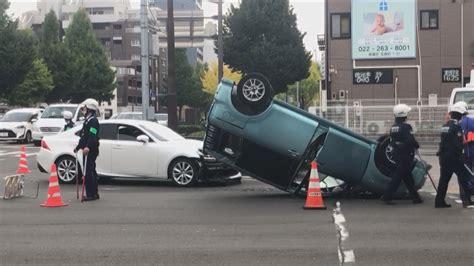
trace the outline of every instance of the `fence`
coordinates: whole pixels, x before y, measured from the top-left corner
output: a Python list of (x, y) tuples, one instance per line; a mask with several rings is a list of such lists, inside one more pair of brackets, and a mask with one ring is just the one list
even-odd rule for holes
[[(346, 101), (330, 101), (325, 111), (323, 113), (320, 108), (311, 108), (309, 111), (323, 117), (341, 126), (348, 128), (353, 131), (373, 139), (377, 138), (388, 133), (390, 128), (394, 124), (393, 107), (396, 101), (392, 100), (348, 100)], [(411, 124), (415, 135), (421, 146), (421, 150), (425, 153), (435, 153), (438, 147), (439, 142), (441, 126), (445, 123), (448, 110), (448, 99), (443, 99), (439, 100), (440, 104), (429, 103), (427, 99), (417, 103), (417, 99), (404, 99), (398, 102), (406, 103), (411, 106), (412, 110), (409, 114), (407, 122)]]

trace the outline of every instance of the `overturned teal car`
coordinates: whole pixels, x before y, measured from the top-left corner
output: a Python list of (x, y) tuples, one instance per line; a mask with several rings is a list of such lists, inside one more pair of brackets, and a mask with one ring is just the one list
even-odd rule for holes
[[(311, 114), (277, 99), (273, 99), (273, 91), (271, 84), (265, 76), (255, 73), (246, 75), (236, 85), (233, 81), (223, 80), (217, 90), (206, 120), (206, 133), (203, 150), (207, 153), (240, 172), (288, 192), (299, 191), (305, 184), (303, 176), (307, 178), (309, 174), (309, 162), (316, 160), (318, 164), (318, 172), (342, 180), (350, 187), (359, 187), (375, 194), (383, 194), (389, 183), (394, 167), (387, 139), (377, 141), (367, 138), (322, 118)], [(413, 171), (416, 190), (420, 189), (424, 184), (427, 172), (421, 161), (415, 161)], [(409, 195), (406, 189), (402, 184), (396, 194), (401, 197)]]

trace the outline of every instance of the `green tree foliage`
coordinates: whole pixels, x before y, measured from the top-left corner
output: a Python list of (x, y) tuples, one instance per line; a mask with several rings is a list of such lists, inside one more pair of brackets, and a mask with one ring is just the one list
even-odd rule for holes
[(81, 9), (76, 12), (71, 23), (66, 30), (65, 43), (70, 55), (71, 71), (70, 82), (71, 92), (68, 98), (74, 102), (80, 102), (87, 98), (93, 98), (99, 101), (108, 101), (113, 98), (113, 91), (115, 87), (115, 77), (114, 73), (111, 69), (103, 47), (96, 38), (93, 32), (91, 22), (85, 10)]
[(0, 98), (6, 98), (25, 78), (25, 77), (30, 70), (36, 54), (35, 44), (35, 40), (30, 31), (23, 31), (18, 30), (18, 22), (11, 19), (6, 13), (9, 6), (8, 0), (0, 0)]
[(30, 106), (36, 103), (44, 101), (46, 95), (50, 92), (53, 87), (53, 80), (49, 71), (46, 65), (42, 59), (34, 59), (32, 67), (26, 76), (23, 82), (14, 89), (7, 97), (8, 103), (13, 105)]
[(287, 86), (305, 78), (309, 75), (310, 60), (311, 56), (305, 49), (303, 42), (304, 35), (297, 29), (296, 16), (290, 7), (288, 0), (242, 0), (239, 8), (232, 5), (224, 21), (224, 62), (230, 66), (232, 70), (244, 73), (259, 72), (268, 77), (274, 89), (276, 94), (287, 91)]
[(43, 29), (40, 36), (39, 49), (40, 56), (43, 58), (52, 75), (54, 83), (54, 87), (47, 96), (45, 100), (49, 103), (56, 102), (63, 100), (67, 100), (72, 91), (70, 84), (72, 74), (71, 56), (61, 39), (60, 26), (56, 15), (52, 9), (46, 16), (43, 25)]
[(205, 66), (198, 63), (194, 69), (188, 62), (185, 51), (184, 49), (176, 49), (176, 84), (177, 98), (179, 113), (179, 120), (181, 120), (181, 114), (183, 106), (187, 106), (195, 108), (202, 109), (206, 106), (206, 102), (210, 96), (210, 95), (204, 92), (201, 79), (205, 72)]
[[(319, 84), (320, 76), (319, 67), (316, 62), (312, 62), (310, 70), (310, 74), (309, 77), (299, 82), (299, 95), (300, 105), (299, 103), (300, 108), (305, 109), (313, 104), (314, 102), (319, 100)], [(289, 86), (288, 93), (287, 91), (288, 96), (291, 96), (292, 100), (290, 103), (298, 106), (297, 102), (297, 86), (298, 85), (294, 84)], [(277, 97), (284, 100), (287, 95), (281, 94)]]

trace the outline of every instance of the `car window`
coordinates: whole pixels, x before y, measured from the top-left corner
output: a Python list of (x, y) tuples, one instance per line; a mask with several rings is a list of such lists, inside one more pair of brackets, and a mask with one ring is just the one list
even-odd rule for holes
[(77, 107), (69, 106), (51, 106), (47, 107), (41, 117), (43, 120), (43, 118), (48, 119), (59, 118), (63, 118), (62, 112), (65, 111), (70, 111), (71, 113), (75, 113), (77, 109)]
[(85, 118), (83, 113), (79, 107), (77, 110), (78, 114), (77, 115), (77, 121), (85, 120), (83, 119)]
[(8, 112), (10, 113), (6, 113), (4, 117), (3, 117), (1, 121), (4, 122), (28, 122), (31, 115), (31, 113), (23, 112)]
[(454, 100), (453, 104), (460, 101), (463, 101), (467, 103), (470, 109), (474, 108), (474, 91), (460, 91), (455, 94)]
[(116, 140), (117, 138), (117, 125), (115, 124), (101, 124), (100, 127), (99, 138), (102, 140)]
[(136, 138), (141, 135), (146, 135), (141, 130), (135, 127), (126, 125), (120, 125), (118, 128), (118, 140), (127, 141), (136, 141)]
[(149, 123), (145, 125), (140, 125), (140, 126), (156, 138), (161, 141), (162, 141), (182, 140), (186, 138), (184, 138), (180, 135), (167, 127), (162, 126), (156, 123)]

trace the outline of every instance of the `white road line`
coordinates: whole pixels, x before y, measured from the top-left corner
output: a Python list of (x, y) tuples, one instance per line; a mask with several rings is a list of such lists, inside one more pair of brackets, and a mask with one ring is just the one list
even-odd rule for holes
[(346, 242), (349, 237), (349, 232), (346, 226), (346, 220), (341, 210), (341, 205), (339, 201), (336, 204), (337, 208), (333, 209), (333, 216), (334, 222), (338, 235), (338, 255), (341, 265), (344, 265), (346, 263), (355, 263), (355, 255), (353, 250), (345, 249), (343, 244)]
[[(35, 156), (38, 154), (36, 153), (28, 153), (27, 152), (26, 157)], [(18, 154), (13, 157), (20, 157), (20, 154)]]

